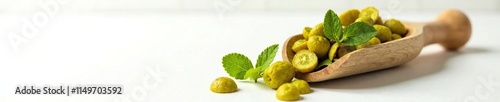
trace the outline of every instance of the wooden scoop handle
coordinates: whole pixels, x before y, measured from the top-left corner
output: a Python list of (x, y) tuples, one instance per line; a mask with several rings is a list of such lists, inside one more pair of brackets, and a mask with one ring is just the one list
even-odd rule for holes
[(451, 51), (455, 51), (466, 44), (469, 39), (471, 35), (471, 30), (472, 30), (470, 22), (468, 18), (465, 14), (458, 10), (450, 9), (452, 10), (447, 10), (441, 13), (437, 18), (435, 22), (427, 23), (429, 24), (424, 25), (423, 30), (423, 34), (425, 41), (424, 40), (425, 45), (429, 45), (431, 44), (438, 43), (442, 46), (447, 50)]

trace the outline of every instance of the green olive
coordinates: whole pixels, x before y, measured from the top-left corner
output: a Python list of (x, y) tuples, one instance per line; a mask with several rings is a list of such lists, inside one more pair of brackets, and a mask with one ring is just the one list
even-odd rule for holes
[(298, 80), (300, 79), (292, 81), (291, 85), (292, 84), (295, 85), (298, 89), (300, 94), (306, 94), (311, 92), (310, 86), (309, 85), (306, 81), (302, 80)]
[(377, 34), (376, 37), (382, 42), (386, 42), (391, 40), (391, 36), (392, 32), (391, 31), (388, 27), (381, 25), (374, 25), (373, 27), (377, 30)]
[(396, 40), (402, 38), (399, 34), (392, 34), (391, 36), (392, 40)]
[(298, 72), (305, 73), (311, 72), (312, 71), (317, 67), (318, 63), (318, 58), (314, 52), (307, 50), (302, 50), (298, 52), (294, 55), (294, 56), (292, 60), (292, 64)]
[(328, 56), (329, 59), (333, 61), (333, 59), (337, 56), (335, 56), (339, 47), (339, 43), (334, 43), (330, 48)]
[(381, 44), (380, 40), (376, 37), (371, 38), (368, 42), (367, 42), (357, 46), (355, 47), (358, 49), (366, 48), (367, 47), (378, 44)]
[(346, 26), (352, 23), (358, 18), (360, 11), (356, 9), (351, 9), (347, 11), (346, 11), (341, 14), (340, 15), (339, 17), (341, 22), (343, 26)]
[(327, 53), (328, 54), (330, 47), (330, 42), (327, 38), (320, 36), (312, 36), (308, 39), (307, 44), (308, 49), (316, 54), (318, 58), (321, 58), (319, 59), (326, 57)]
[(368, 17), (372, 18), (372, 21), (376, 21), (377, 20), (379, 16), (379, 12), (378, 9), (374, 8), (376, 7), (370, 6), (368, 7), (367, 7), (361, 10), (359, 16), (360, 17)]
[(237, 83), (236, 85), (235, 81), (230, 78), (226, 77), (220, 77), (218, 78), (212, 82), (211, 87), (210, 85), (210, 89), (212, 92), (221, 93), (229, 93), (234, 92), (238, 90)]
[(276, 98), (283, 101), (295, 101), (300, 99), (300, 93), (296, 86), (291, 84), (292, 83), (286, 83), (282, 85), (277, 89), (276, 94)]
[(307, 39), (309, 36), (309, 34), (312, 29), (311, 27), (304, 27), (303, 32), (304, 33), (302, 33), (304, 38)]
[(275, 89), (282, 85), (282, 84), (291, 82), (295, 75), (295, 68), (289, 62), (283, 61), (277, 61), (272, 64), (264, 71), (263, 75), (264, 83), (271, 88)]
[(307, 40), (305, 39), (299, 39), (301, 40), (297, 40), (292, 46), (292, 50), (295, 52), (299, 52), (298, 51), (307, 49)]
[(386, 20), (384, 24), (386, 26), (392, 31), (392, 33), (400, 34), (401, 36), (405, 36), (407, 32), (405, 27), (399, 20), (393, 19), (388, 19), (390, 20)]
[(358, 20), (357, 18), (355, 22), (364, 22), (369, 24), (372, 25), (374, 24), (374, 22), (371, 18), (367, 16), (362, 16), (364, 17), (359, 17)]
[(383, 22), (380, 16), (376, 19), (378, 20), (375, 20), (375, 24), (378, 24), (383, 25)]
[(308, 35), (309, 36), (304, 38), (309, 39), (311, 37), (316, 35), (317, 36), (327, 37), (326, 36), (324, 33), (324, 27), (323, 22), (318, 24), (313, 28), (312, 28)]

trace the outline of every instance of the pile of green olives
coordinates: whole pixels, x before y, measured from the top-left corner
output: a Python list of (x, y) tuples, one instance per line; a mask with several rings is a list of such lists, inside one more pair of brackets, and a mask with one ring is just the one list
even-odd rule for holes
[(372, 6), (370, 6), (360, 10), (356, 9), (351, 9), (346, 11), (339, 15), (340, 20), (343, 28), (354, 22), (363, 22), (373, 26), (377, 32), (376, 36), (372, 38), (367, 42), (363, 44), (355, 46), (349, 46), (341, 45), (331, 40), (327, 39), (323, 31), (324, 29), (323, 22), (318, 24), (313, 27), (306, 27), (302, 30), (304, 39), (297, 40), (292, 46), (292, 49), (295, 53), (292, 60), (292, 64), (298, 72), (303, 73), (308, 73), (319, 69), (320, 65), (317, 63), (328, 61), (332, 62), (349, 53), (356, 50), (387, 42), (399, 39), (405, 37), (407, 32), (406, 26), (398, 20), (394, 19), (390, 19), (383, 21), (379, 15), (378, 9)]

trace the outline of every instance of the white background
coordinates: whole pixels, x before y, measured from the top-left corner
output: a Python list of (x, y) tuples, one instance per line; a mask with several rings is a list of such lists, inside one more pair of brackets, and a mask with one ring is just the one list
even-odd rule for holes
[[(500, 15), (500, 1), (494, 0), (341, 0), (332, 1), (306, 0), (169, 0), (88, 0), (82, 1), (70, 0), (66, 3), (61, 0), (56, 2), (58, 8), (53, 16), (33, 20), (33, 17), (42, 17), (50, 12), (44, 11), (43, 4), (54, 0), (0, 0), (0, 102), (25, 101), (156, 101), (252, 101), (277, 101), (274, 97), (275, 91), (264, 85), (261, 79), (258, 84), (247, 81), (237, 81), (239, 92), (228, 94), (216, 94), (209, 91), (209, 84), (217, 77), (228, 76), (222, 68), (221, 60), (223, 55), (233, 52), (245, 54), (254, 62), (260, 52), (266, 47), (272, 44), (282, 44), (287, 37), (300, 33), (303, 26), (312, 26), (322, 21), (326, 9), (333, 9), (338, 13), (351, 8), (361, 8), (371, 5), (378, 7), (383, 18), (396, 18), (407, 21), (429, 22), (444, 9), (455, 8), (462, 10), (469, 16), (473, 26), (473, 34), (468, 44), (459, 52), (445, 52), (439, 45), (432, 45), (424, 49), (419, 57), (408, 63), (396, 68), (319, 83), (312, 83), (313, 93), (302, 96), (302, 101), (350, 101), (359, 102), (363, 101), (398, 102), (402, 101), (427, 102), (464, 102), (471, 100), (481, 102), (496, 102), (500, 100), (500, 78), (499, 74), (500, 41), (495, 38), (500, 38), (498, 27)], [(70, 96), (60, 95), (14, 95), (16, 86), (21, 85), (51, 86), (80, 84), (117, 84), (124, 85), (124, 95), (74, 95)], [(24, 28), (34, 21), (39, 22), (46, 20), (48, 21), (35, 26), (38, 31), (23, 35)], [(9, 40), (20, 36), (24, 41), (18, 45)], [(274, 61), (281, 60), (281, 48)]]
[[(65, 9), (80, 10), (84, 11), (89, 10), (155, 10), (184, 11), (186, 10), (190, 11), (194, 10), (199, 11), (210, 11), (214, 10), (214, 6), (219, 2), (236, 4), (238, 5), (233, 7), (238, 11), (247, 10), (254, 10), (258, 11), (263, 10), (313, 10), (336, 9), (344, 9), (356, 7), (364, 7), (367, 5), (373, 5), (382, 8), (398, 7), (410, 10), (416, 10), (420, 11), (425, 10), (438, 10), (452, 7), (473, 10), (487, 10), (496, 11), (500, 10), (500, 1), (496, 0), (421, 0), (82, 0), (59, 0), (62, 1), (71, 1), (71, 7), (65, 7)], [(0, 6), (0, 10), (5, 11), (31, 10), (36, 9), (37, 2), (42, 1), (49, 1), (47, 0), (1, 0)], [(400, 4), (399, 6), (395, 6), (394, 4)]]

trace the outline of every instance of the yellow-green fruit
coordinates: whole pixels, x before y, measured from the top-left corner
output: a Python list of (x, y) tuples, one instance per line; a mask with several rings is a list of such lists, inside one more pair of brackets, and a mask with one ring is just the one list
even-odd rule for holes
[(272, 64), (265, 70), (263, 75), (264, 83), (271, 88), (275, 89), (282, 85), (283, 84), (291, 82), (295, 75), (295, 69), (289, 62), (281, 61), (277, 61)]
[(277, 89), (276, 94), (276, 98), (283, 101), (295, 101), (300, 99), (300, 93), (296, 86), (293, 85), (289, 83), (287, 83), (282, 85)]
[(304, 33), (302, 33), (304, 38), (307, 39), (309, 36), (309, 34), (312, 29), (311, 27), (304, 27), (303, 32)]
[(364, 22), (369, 24), (372, 25), (374, 24), (374, 22), (370, 17), (364, 16), (366, 17), (359, 17), (358, 20), (357, 18), (355, 22)]
[(379, 16), (379, 12), (378, 9), (374, 8), (376, 7), (370, 6), (368, 7), (367, 7), (361, 10), (359, 16), (357, 17), (368, 17), (372, 18), (373, 21), (376, 21), (377, 20)]
[(309, 50), (315, 53), (318, 57), (318, 58), (322, 58), (326, 57), (327, 54), (330, 48), (330, 43), (328, 39), (324, 37), (320, 36), (312, 36), (308, 39), (307, 44), (307, 46)]
[(352, 46), (340, 46), (339, 51), (338, 49), (338, 54), (339, 58), (340, 58), (349, 53), (356, 50), (356, 47)]
[(352, 9), (347, 11), (346, 11), (342, 13), (339, 17), (341, 22), (343, 26), (346, 26), (352, 23), (358, 18), (360, 11), (356, 9)]
[(339, 43), (334, 43), (330, 48), (329, 52), (328, 57), (332, 62), (335, 57), (337, 50), (339, 46)]
[(227, 93), (234, 92), (238, 90), (238, 88), (235, 82), (231, 78), (225, 77), (220, 77), (216, 79), (212, 82), (212, 83), (210, 87), (210, 89), (212, 92), (221, 93)]
[(399, 34), (392, 34), (392, 37), (391, 35), (392, 40), (396, 40), (402, 38)]
[(304, 37), (307, 39), (309, 39), (311, 37), (316, 35), (317, 36), (327, 37), (326, 36), (324, 33), (324, 27), (323, 23), (321, 23), (317, 24), (314, 28), (313, 27), (309, 33), (308, 37)]
[(310, 86), (309, 85), (306, 81), (302, 80), (296, 80), (292, 81), (292, 84), (296, 86), (299, 91), (300, 94), (306, 94), (311, 92)]
[(383, 25), (383, 22), (380, 16), (379, 16), (375, 22), (374, 24), (378, 24)]
[(388, 19), (390, 20), (386, 20), (384, 24), (386, 26), (392, 31), (392, 33), (400, 34), (401, 36), (405, 36), (407, 32), (406, 33), (406, 29), (404, 25), (398, 20), (392, 19)]
[(314, 52), (307, 50), (302, 50), (298, 52), (297, 52), (294, 56), (292, 60), (292, 64), (296, 69), (298, 71), (302, 73), (307, 73), (312, 71), (317, 67), (318, 63), (318, 58)]
[(380, 44), (381, 44), (380, 40), (376, 37), (371, 38), (368, 42), (367, 42), (360, 45), (356, 46), (357, 49), (365, 48), (373, 45)]
[(386, 42), (390, 40), (391, 40), (391, 36), (392, 34), (391, 30), (387, 27), (382, 25), (374, 25), (373, 27), (377, 30), (377, 34), (376, 37), (382, 42)]
[(299, 39), (301, 40), (297, 40), (292, 46), (292, 50), (295, 52), (299, 52), (298, 51), (307, 49), (307, 40), (303, 39)]

